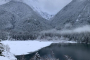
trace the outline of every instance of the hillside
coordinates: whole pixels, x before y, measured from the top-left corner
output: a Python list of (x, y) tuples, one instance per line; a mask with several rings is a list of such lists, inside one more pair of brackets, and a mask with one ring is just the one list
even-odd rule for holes
[(57, 14), (56, 15), (53, 19), (52, 17), (52, 23), (51, 24), (57, 29), (61, 29), (66, 28), (64, 29), (70, 28), (74, 28), (86, 25), (89, 25), (90, 23), (90, 19), (89, 21), (90, 17), (90, 13), (89, 15), (90, 11), (89, 12), (90, 8), (90, 0), (74, 0), (66, 6)]
[(54, 39), (55, 40), (59, 40), (57, 39), (61, 40), (62, 36), (64, 40), (72, 40), (76, 41), (80, 43), (90, 43), (90, 0), (74, 0), (66, 6), (58, 13), (51, 19), (51, 25), (52, 25), (54, 29), (53, 30), (43, 31), (42, 30), (41, 37), (40, 38), (52, 40)]
[(39, 34), (40, 31), (49, 29), (52, 27), (49, 25), (49, 21), (48, 21), (43, 18), (38, 14), (36, 14), (38, 13), (32, 10), (34, 9), (32, 9), (27, 5), (21, 2), (13, 1), (11, 1), (5, 4), (0, 6), (0, 33), (1, 33), (0, 37), (3, 38), (6, 34), (6, 36), (9, 35), (15, 38), (19, 39), (23, 37), (23, 38), (27, 38), (25, 36), (29, 35), (28, 39), (29, 37), (30, 39), (30, 34), (31, 36), (35, 33), (36, 36), (38, 32)]

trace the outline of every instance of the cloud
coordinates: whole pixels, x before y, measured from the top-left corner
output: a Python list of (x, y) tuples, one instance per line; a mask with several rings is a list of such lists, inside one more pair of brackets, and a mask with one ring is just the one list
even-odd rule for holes
[(68, 34), (77, 33), (81, 33), (90, 32), (90, 25), (87, 25), (79, 27), (72, 29), (68, 29), (58, 30), (54, 29), (45, 31), (40, 32), (42, 33), (47, 33), (60, 34)]

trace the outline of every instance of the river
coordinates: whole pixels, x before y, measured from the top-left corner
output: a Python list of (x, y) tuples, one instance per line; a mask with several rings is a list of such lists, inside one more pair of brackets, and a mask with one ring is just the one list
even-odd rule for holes
[[(37, 51), (40, 55), (41, 57), (45, 57), (46, 56), (50, 57), (52, 55), (50, 55), (52, 52), (53, 51), (55, 57), (58, 58), (60, 59), (58, 60), (66, 60), (65, 55), (71, 56), (70, 57), (74, 60), (90, 60), (90, 44), (86, 44), (72, 43), (62, 43), (64, 44), (58, 43), (53, 43), (55, 44), (51, 44), (50, 46), (43, 48), (38, 51)], [(33, 57), (36, 52), (33, 52), (35, 53), (24, 55), (23, 55), (26, 60), (28, 60), (32, 57)], [(15, 56), (19, 59), (21, 59), (21, 57), (22, 55), (18, 56)]]

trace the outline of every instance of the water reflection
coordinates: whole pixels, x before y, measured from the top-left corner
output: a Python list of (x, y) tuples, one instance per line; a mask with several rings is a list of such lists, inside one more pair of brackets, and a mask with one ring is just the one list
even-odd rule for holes
[[(49, 58), (52, 51), (53, 51), (56, 58), (59, 58), (61, 60), (66, 60), (64, 55), (68, 55), (69, 56), (74, 60), (90, 60), (90, 44), (86, 45), (88, 44), (52, 44), (52, 45), (42, 49), (37, 52), (42, 56), (41, 57), (49, 56)], [(26, 60), (29, 60), (36, 52), (34, 52), (34, 53), (26, 55), (25, 56)], [(17, 56), (17, 58), (20, 58), (20, 56)]]

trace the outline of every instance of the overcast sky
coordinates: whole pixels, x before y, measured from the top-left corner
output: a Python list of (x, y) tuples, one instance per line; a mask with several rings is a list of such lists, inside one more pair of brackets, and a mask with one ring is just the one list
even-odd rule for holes
[(50, 14), (54, 14), (61, 10), (62, 8), (72, 1), (73, 0), (38, 0), (40, 4), (40, 8), (44, 11), (48, 12)]
[(73, 0), (24, 0), (24, 2), (28, 3), (26, 4), (32, 5), (40, 9), (44, 12), (48, 12), (46, 13), (53, 15), (51, 14), (55, 14), (59, 11), (65, 6)]
[(51, 14), (54, 14), (61, 10), (62, 8), (72, 1), (73, 0), (37, 0), (41, 2), (40, 3), (42, 6), (41, 7), (44, 12), (44, 10)]

